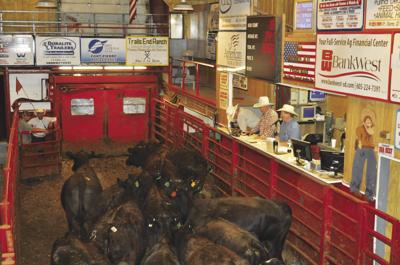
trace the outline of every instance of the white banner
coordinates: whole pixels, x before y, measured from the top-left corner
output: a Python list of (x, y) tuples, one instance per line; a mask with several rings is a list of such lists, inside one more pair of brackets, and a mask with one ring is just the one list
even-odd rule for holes
[(400, 28), (400, 1), (396, 0), (367, 0), (366, 17), (366, 29), (396, 29)]
[(36, 37), (36, 65), (80, 65), (80, 37)]
[(125, 64), (126, 49), (125, 44), (125, 38), (81, 38), (81, 62), (91, 64)]
[(128, 36), (126, 39), (127, 54), (126, 59), (126, 65), (147, 66), (168, 66), (169, 62), (169, 37), (141, 36)]
[(251, 0), (220, 0), (219, 5), (219, 30), (246, 30), (246, 16), (251, 15)]
[(332, 30), (355, 29), (362, 29), (363, 25), (363, 16), (364, 12), (363, 10), (364, 0), (318, 0), (317, 11), (317, 30)]
[(218, 32), (217, 59), (217, 64), (220, 65), (229, 67), (233, 68), (237, 71), (245, 70), (246, 46), (246, 32)]
[(0, 35), (0, 65), (34, 65), (34, 47), (33, 36), (29, 35)]
[(391, 34), (321, 34), (317, 36), (316, 80), (316, 87), (321, 89), (339, 93), (350, 94), (380, 99), (388, 99), (389, 63), (390, 59), (391, 39)]
[(392, 65), (391, 86), (391, 90), (390, 97), (391, 101), (396, 102), (400, 102), (400, 50), (400, 33), (398, 33), (394, 35), (393, 48), (392, 61)]

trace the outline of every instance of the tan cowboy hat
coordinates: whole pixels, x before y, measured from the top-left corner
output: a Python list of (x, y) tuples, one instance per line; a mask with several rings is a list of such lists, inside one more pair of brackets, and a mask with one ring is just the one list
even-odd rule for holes
[(255, 108), (259, 108), (265, 106), (270, 106), (274, 104), (272, 103), (270, 103), (269, 98), (266, 96), (261, 96), (263, 97), (259, 97), (259, 101), (252, 106)]
[(39, 108), (35, 110), (35, 113), (45, 113), (46, 111), (46, 110), (42, 108)]
[(282, 111), (292, 114), (296, 116), (298, 116), (298, 114), (294, 111), (294, 107), (293, 106), (288, 104), (284, 104), (282, 108), (281, 108), (276, 111)]
[[(369, 135), (373, 135), (375, 131), (374, 130), (373, 128), (375, 124), (376, 120), (376, 115), (374, 111), (369, 108), (363, 108), (361, 112), (361, 120), (364, 125), (364, 127)], [(370, 117), (372, 122), (372, 127), (367, 128), (364, 123), (364, 121), (366, 117)]]

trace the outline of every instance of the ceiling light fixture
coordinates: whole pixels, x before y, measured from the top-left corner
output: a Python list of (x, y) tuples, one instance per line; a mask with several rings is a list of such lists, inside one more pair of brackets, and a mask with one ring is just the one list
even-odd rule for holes
[(132, 66), (104, 66), (104, 69), (107, 70), (132, 70), (135, 68)]
[(37, 2), (35, 6), (37, 8), (44, 8), (53, 9), (57, 8), (57, 3), (55, 1), (45, 0), (41, 0), (37, 1)]
[(187, 3), (186, 4), (186, 0), (181, 0), (181, 2), (174, 7), (173, 10), (176, 11), (192, 11), (194, 10), (192, 5)]

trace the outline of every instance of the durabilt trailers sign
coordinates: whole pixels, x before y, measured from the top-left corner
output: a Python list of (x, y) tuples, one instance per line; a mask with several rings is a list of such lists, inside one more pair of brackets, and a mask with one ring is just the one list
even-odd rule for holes
[(321, 89), (339, 93), (356, 95), (373, 98), (384, 99), (388, 99), (388, 86), (390, 62), (391, 35), (387, 34), (331, 34), (318, 35), (317, 41), (316, 76), (316, 87)]

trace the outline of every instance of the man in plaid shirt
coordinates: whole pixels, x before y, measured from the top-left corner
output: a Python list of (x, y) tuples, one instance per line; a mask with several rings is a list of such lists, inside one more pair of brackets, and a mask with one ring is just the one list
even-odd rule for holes
[(276, 123), (278, 120), (278, 116), (277, 112), (272, 109), (271, 106), (274, 105), (269, 102), (269, 98), (267, 96), (263, 96), (259, 98), (259, 102), (253, 105), (253, 107), (258, 108), (260, 108), (262, 115), (259, 122), (256, 127), (253, 128), (250, 132), (250, 134), (255, 134), (253, 133), (259, 132), (259, 135), (263, 137), (263, 138), (270, 137), (274, 137), (274, 135), (276, 131)]

